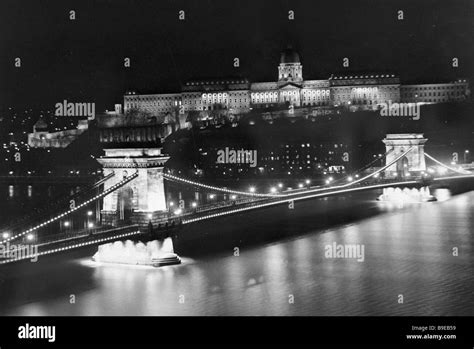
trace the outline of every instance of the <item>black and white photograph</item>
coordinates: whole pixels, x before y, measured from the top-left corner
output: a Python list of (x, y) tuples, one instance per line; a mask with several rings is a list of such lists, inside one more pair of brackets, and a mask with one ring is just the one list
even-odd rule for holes
[[(219, 342), (218, 329), (244, 340), (243, 328), (266, 337), (299, 337), (286, 326), (296, 327), (321, 345), (332, 330), (332, 343), (378, 343), (380, 347), (474, 347), (472, 329), (474, 310), (474, 104), (471, 84), (474, 79), (474, 0), (236, 0), (65, 0), (0, 0), (0, 348), (96, 346), (70, 334), (73, 328), (94, 332), (103, 343), (120, 343), (130, 337), (155, 337), (158, 344), (178, 343), (192, 331), (208, 333), (201, 343)], [(107, 323), (118, 328), (102, 334)]]

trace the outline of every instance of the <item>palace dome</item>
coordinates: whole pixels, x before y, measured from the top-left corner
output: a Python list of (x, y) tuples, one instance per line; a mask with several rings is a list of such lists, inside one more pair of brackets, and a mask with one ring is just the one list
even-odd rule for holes
[(300, 63), (300, 57), (298, 53), (294, 50), (292, 48), (288, 48), (283, 51), (282, 50), (280, 61), (281, 64), (290, 63)]

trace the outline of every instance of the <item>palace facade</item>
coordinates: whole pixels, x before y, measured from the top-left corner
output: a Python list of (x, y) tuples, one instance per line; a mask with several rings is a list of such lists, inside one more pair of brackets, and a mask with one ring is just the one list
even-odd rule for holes
[(316, 108), (346, 107), (350, 110), (377, 110), (381, 104), (402, 102), (439, 103), (465, 100), (470, 95), (469, 82), (465, 79), (442, 83), (402, 85), (397, 75), (392, 73), (357, 73), (335, 74), (324, 80), (303, 80), (303, 67), (298, 53), (290, 48), (281, 53), (277, 81), (265, 82), (251, 82), (243, 78), (187, 81), (179, 93), (159, 94), (139, 94), (135, 92), (127, 92), (124, 97), (124, 113), (134, 110), (145, 112), (152, 115), (169, 114), (177, 111), (182, 115), (190, 112), (223, 111), (228, 114), (243, 114), (258, 108), (284, 107), (295, 108), (309, 107)]

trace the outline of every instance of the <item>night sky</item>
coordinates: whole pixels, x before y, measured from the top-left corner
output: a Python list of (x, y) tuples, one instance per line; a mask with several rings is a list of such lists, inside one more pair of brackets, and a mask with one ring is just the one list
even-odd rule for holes
[[(127, 88), (145, 92), (179, 92), (181, 83), (191, 78), (242, 76), (254, 81), (276, 81), (280, 51), (290, 44), (301, 53), (304, 79), (327, 79), (331, 74), (343, 71), (367, 71), (388, 70), (398, 72), (403, 82), (443, 80), (464, 77), (474, 80), (474, 1), (414, 1), (373, 0), (369, 1), (332, 1), (246, 0), (242, 1), (206, 0), (149, 0), (44, 1), (2, 0), (0, 4), (0, 108), (29, 106), (53, 110), (54, 104), (65, 99), (74, 102), (96, 102), (98, 112), (120, 102)], [(342, 68), (342, 57), (350, 58), (350, 68)], [(459, 58), (459, 69), (451, 68), (452, 57)], [(21, 57), (22, 68), (14, 68), (14, 57)], [(124, 57), (131, 57), (131, 68), (125, 68), (123, 64)], [(233, 68), (233, 57), (240, 58), (241, 68)], [(69, 20), (69, 10), (76, 10), (76, 21)], [(178, 19), (178, 10), (185, 10), (185, 22)], [(295, 21), (288, 21), (288, 10), (295, 11)], [(397, 20), (397, 10), (403, 10), (405, 19)]]

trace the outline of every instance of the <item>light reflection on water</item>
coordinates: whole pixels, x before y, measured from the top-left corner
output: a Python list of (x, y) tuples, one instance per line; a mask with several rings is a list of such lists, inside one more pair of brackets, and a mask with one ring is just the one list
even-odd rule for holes
[(437, 190), (436, 188), (433, 194), (437, 199), (440, 202), (448, 200), (451, 198), (451, 193), (449, 189), (445, 188), (438, 188)]
[[(375, 201), (357, 205), (353, 213), (375, 207), (384, 213), (336, 227), (311, 231), (307, 234), (289, 237), (273, 242), (240, 248), (239, 256), (234, 256), (234, 250), (206, 255), (191, 259), (184, 256), (182, 265), (159, 268), (96, 264), (88, 259), (78, 259), (72, 272), (69, 264), (55, 266), (60, 272), (48, 272), (47, 262), (41, 275), (45, 283), (57, 278), (62, 278), (53, 284), (61, 290), (55, 297), (46, 297), (51, 288), (43, 287), (40, 292), (45, 293), (31, 302), (20, 301), (6, 313), (21, 315), (435, 315), (474, 315), (474, 272), (474, 242), (472, 235), (474, 224), (474, 192), (453, 197), (449, 200), (390, 208)], [(329, 259), (324, 257), (324, 246), (334, 242), (341, 244), (363, 244), (365, 248), (365, 261), (361, 263), (353, 259)], [(67, 278), (82, 286), (80, 290), (68, 285)], [(453, 257), (452, 246), (458, 247), (461, 252), (458, 257)], [(69, 296), (73, 292), (76, 296), (76, 304), (69, 304)], [(260, 221), (267, 219), (265, 210), (257, 214)], [(404, 294), (405, 304), (398, 304), (398, 294)], [(333, 200), (333, 205), (342, 205), (342, 201)], [(18, 290), (25, 285), (18, 281)]]

